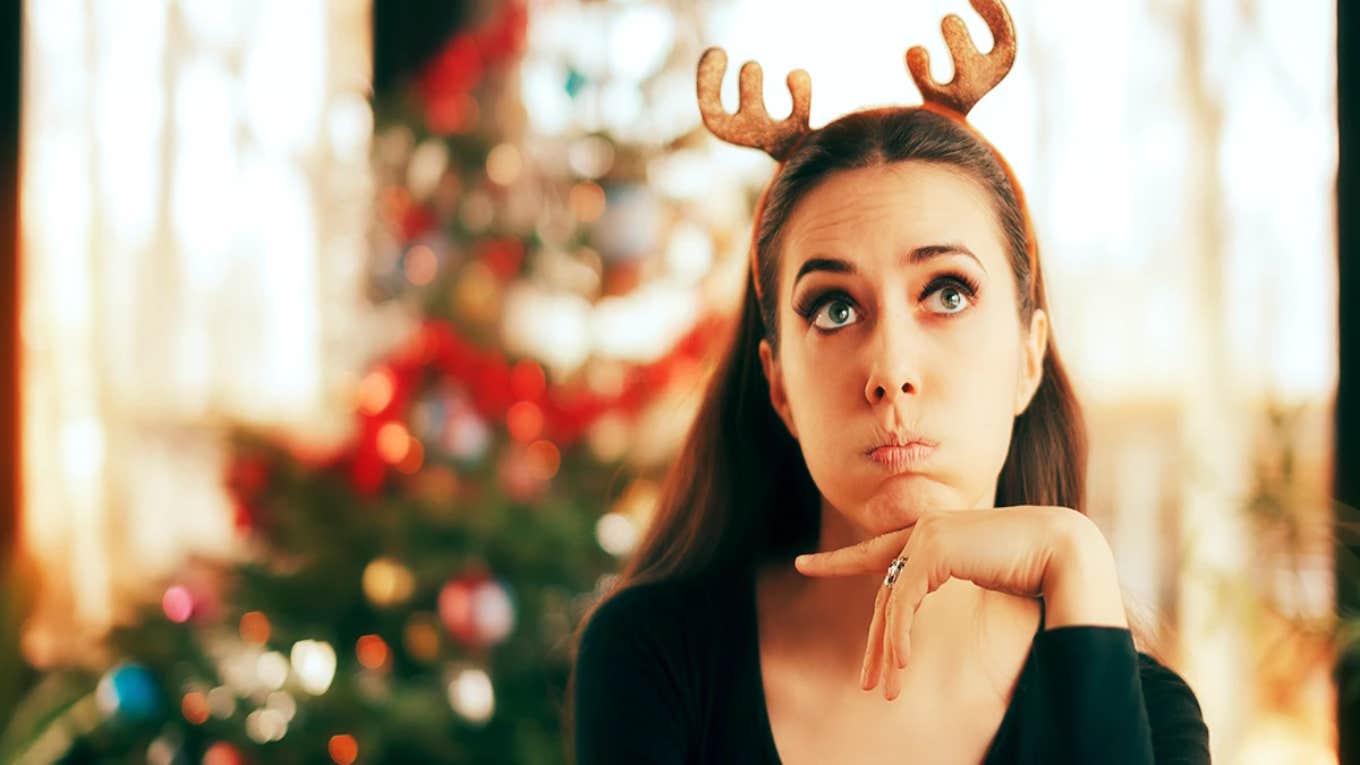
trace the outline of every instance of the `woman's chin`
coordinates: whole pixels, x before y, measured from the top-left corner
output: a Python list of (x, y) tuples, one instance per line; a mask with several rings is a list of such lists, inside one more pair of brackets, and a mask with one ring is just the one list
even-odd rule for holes
[(916, 474), (887, 482), (862, 504), (863, 518), (868, 526), (888, 531), (914, 524), (926, 511), (958, 509), (965, 506), (957, 491), (950, 487)]

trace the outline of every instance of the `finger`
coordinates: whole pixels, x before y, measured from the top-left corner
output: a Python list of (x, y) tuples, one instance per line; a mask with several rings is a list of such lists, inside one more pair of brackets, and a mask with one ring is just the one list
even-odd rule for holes
[(902, 570), (885, 607), (885, 634), (892, 645), (900, 666), (904, 666), (909, 661), (911, 648), (910, 631), (916, 614), (926, 597), (951, 576), (947, 571), (932, 571), (925, 562), (925, 554), (918, 550), (907, 556), (907, 561)]
[[(884, 629), (886, 637), (893, 650), (897, 668), (905, 667), (910, 654), (910, 630), (914, 617), (914, 604), (909, 595), (910, 589), (908, 585), (911, 580), (903, 576), (896, 583), (885, 607), (885, 622)], [(903, 575), (907, 573), (904, 567)]]
[[(894, 652), (894, 646), (885, 628), (884, 637), (884, 671), (886, 675), (884, 683), (884, 696), (886, 700), (891, 701), (897, 698), (901, 691), (899, 670)], [(890, 597), (885, 607), (892, 602)]]
[(807, 576), (838, 576), (874, 572), (886, 566), (903, 547), (910, 537), (911, 527), (877, 536), (854, 545), (830, 551), (800, 555), (795, 558), (795, 568)]
[(867, 640), (865, 657), (862, 665), (860, 682), (862, 690), (870, 690), (876, 685), (879, 679), (881, 669), (884, 625), (884, 615), (883, 608), (888, 595), (888, 588), (880, 587), (876, 599)]

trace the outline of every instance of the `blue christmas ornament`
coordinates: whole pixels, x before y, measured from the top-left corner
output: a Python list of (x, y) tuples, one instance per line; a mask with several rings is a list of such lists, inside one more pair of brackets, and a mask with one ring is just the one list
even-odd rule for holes
[(585, 76), (580, 72), (574, 68), (569, 68), (566, 79), (564, 84), (564, 88), (570, 98), (575, 99), (584, 87), (587, 81)]
[(130, 720), (149, 720), (158, 713), (160, 704), (158, 689), (152, 673), (145, 667), (135, 662), (124, 662), (111, 669), (101, 680), (96, 690), (98, 705), (108, 715), (117, 715)]

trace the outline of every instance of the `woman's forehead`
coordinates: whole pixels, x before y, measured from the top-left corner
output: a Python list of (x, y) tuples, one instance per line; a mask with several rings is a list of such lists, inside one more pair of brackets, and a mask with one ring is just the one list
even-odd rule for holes
[(786, 223), (784, 242), (785, 270), (798, 268), (803, 260), (816, 256), (863, 257), (873, 252), (904, 252), (931, 246), (958, 243), (975, 253), (986, 271), (995, 274), (1005, 261), (1000, 229), (989, 194), (978, 181), (950, 167), (924, 162), (902, 162), (837, 172), (820, 182), (798, 203)]

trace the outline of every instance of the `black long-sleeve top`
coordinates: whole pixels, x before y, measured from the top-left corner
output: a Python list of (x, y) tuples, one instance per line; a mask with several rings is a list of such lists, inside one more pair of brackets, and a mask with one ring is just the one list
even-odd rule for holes
[[(573, 734), (577, 765), (625, 763), (661, 765), (722, 762), (780, 763), (768, 718), (760, 672), (754, 573), (747, 567), (742, 574), (711, 574), (631, 586), (612, 596), (595, 611), (583, 634), (576, 661)], [(1135, 648), (1129, 629), (1104, 626), (1064, 626), (1045, 630), (1043, 616), (1002, 721), (983, 763), (1209, 763), (1208, 733), (1195, 693), (1177, 673)], [(930, 761), (929, 757), (903, 752), (899, 762)]]

